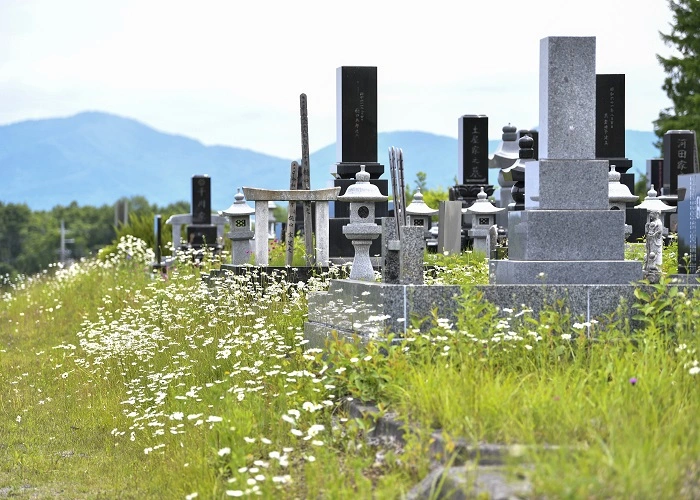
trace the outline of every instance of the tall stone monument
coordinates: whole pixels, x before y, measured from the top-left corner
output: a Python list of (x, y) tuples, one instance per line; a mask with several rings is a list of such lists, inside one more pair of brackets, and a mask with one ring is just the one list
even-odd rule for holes
[(626, 173), (633, 165), (632, 160), (626, 158), (625, 125), (625, 74), (596, 74), (596, 136), (595, 147), (596, 159), (608, 159), (610, 164), (615, 164), (617, 172), (621, 173), (621, 183), (626, 185), (630, 190), (634, 192), (634, 173)]
[(686, 130), (670, 130), (664, 134), (663, 141), (663, 149), (664, 153), (663, 164), (663, 183), (661, 190), (661, 195), (678, 195), (678, 176), (694, 173), (698, 173), (696, 154), (696, 135), (694, 131)]
[[(489, 197), (494, 193), (494, 186), (488, 184), (488, 170), (489, 166), (488, 149), (488, 117), (484, 115), (463, 115), (458, 120), (458, 179), (461, 183), (449, 188), (448, 193), (449, 201), (460, 201), (464, 210), (473, 204), (482, 188)], [(469, 244), (468, 231), (471, 227), (471, 218), (463, 214), (462, 221), (461, 249), (465, 249)]]
[(491, 282), (497, 284), (627, 284), (642, 278), (641, 262), (624, 260), (624, 214), (618, 210), (609, 210), (608, 195), (608, 160), (595, 160), (596, 122), (596, 108), (595, 37), (547, 37), (540, 41), (540, 109), (539, 161), (529, 164), (538, 179), (538, 208), (509, 212), (509, 241), (508, 260), (491, 260)]
[[(378, 162), (377, 123), (378, 114), (377, 97), (377, 67), (343, 66), (336, 69), (337, 113), (336, 167), (334, 187), (340, 187), (340, 196), (344, 195), (349, 186), (356, 184), (355, 176), (360, 170), (360, 165), (365, 165), (365, 172), (370, 174), (370, 183), (378, 188), (382, 195), (388, 195), (388, 180), (380, 178), (384, 171), (384, 166)], [(349, 202), (334, 201), (334, 218), (330, 219), (329, 231), (330, 251), (330, 258), (353, 258), (354, 250), (350, 242), (342, 233), (342, 227), (350, 222), (350, 213)], [(388, 215), (388, 202), (376, 203), (375, 216), (379, 219)], [(381, 240), (376, 239), (370, 248), (370, 256), (381, 255)]]

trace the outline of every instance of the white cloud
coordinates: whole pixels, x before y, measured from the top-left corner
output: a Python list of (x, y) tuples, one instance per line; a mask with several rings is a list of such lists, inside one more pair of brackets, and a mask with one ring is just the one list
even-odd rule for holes
[(558, 0), (478, 2), (435, 1), (427, 3), (359, 0), (342, 4), (324, 1), (297, 1), (240, 2), (216, 0), (198, 2), (168, 1), (11, 0), (0, 3), (0, 27), (7, 43), (0, 47), (0, 124), (30, 118), (66, 115), (90, 109), (108, 111), (135, 118), (165, 131), (187, 135), (208, 144), (229, 144), (287, 157), (299, 155), (299, 93), (308, 94), (311, 149), (320, 148), (335, 140), (335, 68), (342, 65), (376, 65), (379, 71), (379, 130), (412, 129), (457, 136), (456, 119), (463, 114), (481, 113), (490, 116), (490, 137), (497, 138), (506, 122), (525, 129), (537, 124), (539, 40), (546, 36), (597, 36), (597, 72), (627, 74), (627, 128), (650, 130), (659, 110), (670, 104), (661, 88), (664, 76), (654, 54), (668, 52), (657, 32), (667, 30), (671, 17), (666, 2), (629, 0), (569, 3)]

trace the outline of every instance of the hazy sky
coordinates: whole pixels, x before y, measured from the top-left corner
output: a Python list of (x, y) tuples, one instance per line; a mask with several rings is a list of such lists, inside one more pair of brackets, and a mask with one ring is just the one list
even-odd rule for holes
[(378, 66), (378, 131), (417, 130), (457, 137), (457, 118), (464, 114), (487, 114), (491, 139), (500, 138), (501, 128), (509, 122), (520, 128), (532, 128), (538, 124), (539, 40), (548, 36), (596, 36), (598, 73), (626, 73), (626, 128), (649, 131), (660, 110), (671, 105), (661, 87), (665, 76), (655, 56), (672, 54), (659, 38), (659, 31), (668, 32), (672, 17), (666, 0), (592, 0), (572, 2), (561, 0), (466, 0), (458, 1), (310, 0), (197, 0), (0, 0), (0, 125), (35, 118), (67, 116), (86, 110), (100, 110), (136, 119), (160, 130), (189, 136), (205, 143), (237, 146), (287, 158), (300, 157), (299, 93), (308, 95), (310, 148), (312, 152), (335, 141), (336, 129), (335, 69), (339, 66)]

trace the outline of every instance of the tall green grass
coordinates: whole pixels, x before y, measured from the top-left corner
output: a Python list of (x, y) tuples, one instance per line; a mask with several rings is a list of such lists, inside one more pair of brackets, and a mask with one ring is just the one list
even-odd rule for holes
[[(535, 466), (527, 471), (537, 496), (559, 497), (692, 498), (698, 494), (700, 443), (697, 418), (700, 402), (697, 323), (700, 300), (667, 284), (638, 297), (636, 323), (614, 316), (593, 324), (573, 323), (565, 309), (550, 308), (537, 320), (526, 310), (501, 315), (475, 293), (466, 294), (458, 323), (434, 317), (435, 328), (397, 343), (379, 342), (362, 346), (338, 338), (324, 352), (306, 348), (303, 333), (307, 294), (325, 288), (334, 270), (305, 284), (231, 277), (211, 288), (200, 277), (221, 263), (213, 256), (196, 263), (185, 254), (166, 277), (146, 271), (154, 256), (140, 240), (125, 237), (110, 255), (5, 285), (0, 307), (0, 492), (34, 498), (223, 498), (252, 495), (268, 498), (400, 498), (429, 471), (429, 432), (410, 433), (408, 446), (400, 449), (365, 441), (371, 421), (348, 418), (340, 404), (347, 395), (375, 403), (423, 429), (441, 429), (448, 439), (530, 445), (526, 459)], [(446, 270), (430, 279), (467, 283), (483, 282), (486, 262), (477, 258), (474, 262), (440, 263)]]

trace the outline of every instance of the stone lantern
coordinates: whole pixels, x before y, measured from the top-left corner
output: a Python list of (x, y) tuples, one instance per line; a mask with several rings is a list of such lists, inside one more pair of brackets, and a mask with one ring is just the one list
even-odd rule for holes
[(276, 239), (276, 233), (275, 228), (276, 220), (274, 216), (274, 209), (278, 208), (274, 201), (270, 200), (268, 203), (268, 239), (272, 239), (272, 240)]
[(250, 229), (250, 219), (255, 210), (246, 203), (243, 195), (238, 188), (234, 203), (228, 208), (218, 213), (228, 218), (231, 230), (225, 235), (232, 240), (232, 265), (244, 265), (250, 262), (250, 243), (254, 234)]
[(349, 186), (344, 195), (338, 196), (337, 200), (349, 203), (350, 223), (342, 227), (342, 232), (352, 242), (354, 249), (354, 258), (349, 279), (369, 281), (374, 281), (374, 272), (369, 253), (369, 249), (373, 240), (379, 237), (382, 231), (381, 227), (375, 223), (375, 204), (387, 201), (388, 197), (381, 194), (378, 187), (370, 183), (370, 174), (365, 171), (365, 165), (360, 165), (360, 171), (356, 175), (356, 183)]
[(627, 204), (637, 201), (639, 197), (631, 193), (628, 187), (620, 182), (621, 174), (616, 171), (616, 166), (611, 164), (611, 169), (609, 173), (609, 210), (621, 210), (625, 216), (625, 237), (627, 238), (632, 232), (632, 226), (626, 223), (626, 214)]
[(649, 215), (652, 212), (658, 212), (662, 214), (668, 212), (674, 212), (677, 208), (668, 205), (657, 196), (657, 192), (652, 184), (650, 189), (647, 193), (647, 197), (638, 205), (633, 208), (638, 209), (643, 209), (647, 210), (647, 222), (651, 221)]
[(406, 208), (407, 222), (409, 226), (422, 226), (427, 235), (427, 233), (430, 226), (431, 217), (439, 212), (437, 209), (432, 209), (424, 202), (423, 195), (418, 188), (412, 199), (412, 201)]
[(479, 251), (489, 256), (490, 251), (488, 238), (490, 229), (495, 223), (496, 214), (504, 210), (505, 207), (500, 208), (495, 206), (487, 200), (487, 196), (482, 187), (480, 192), (477, 195), (477, 199), (468, 209), (462, 209), (463, 213), (468, 213), (472, 215), (472, 225), (467, 234), (473, 239), (473, 251)]

